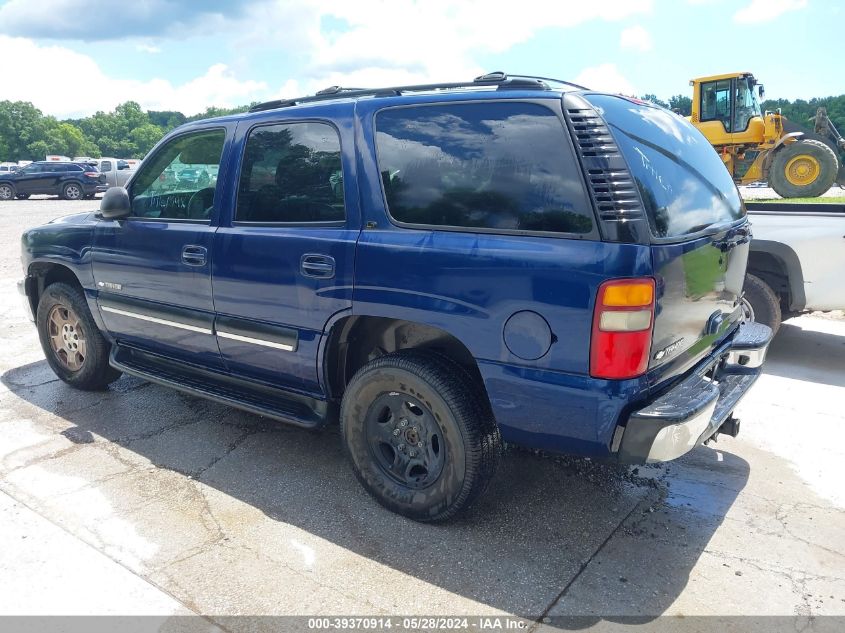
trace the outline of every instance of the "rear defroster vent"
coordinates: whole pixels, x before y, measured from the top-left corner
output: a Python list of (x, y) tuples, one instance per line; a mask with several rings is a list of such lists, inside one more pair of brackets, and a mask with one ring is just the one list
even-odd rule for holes
[(621, 231), (621, 227), (633, 220), (641, 220), (645, 217), (636, 184), (610, 130), (601, 115), (585, 99), (567, 94), (565, 111), (587, 179), (588, 186), (600, 219), (604, 223), (615, 223), (615, 228), (606, 225), (605, 234), (624, 241), (632, 238), (630, 232), (632, 225)]
[(610, 157), (619, 155), (619, 151), (609, 130), (599, 115), (592, 109), (573, 109), (568, 110), (569, 118), (582, 156), (589, 157)]
[(636, 186), (627, 171), (613, 171), (605, 169), (589, 169), (588, 174), (588, 179), (600, 217), (604, 220), (628, 220), (642, 217), (642, 210)]

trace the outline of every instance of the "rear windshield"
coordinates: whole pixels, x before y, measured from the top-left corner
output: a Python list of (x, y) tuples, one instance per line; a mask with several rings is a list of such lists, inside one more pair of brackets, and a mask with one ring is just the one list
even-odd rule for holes
[(713, 226), (733, 222), (745, 216), (745, 210), (735, 184), (718, 154), (701, 133), (685, 119), (665, 109), (637, 104), (624, 98), (606, 95), (588, 95), (587, 98), (605, 119), (635, 179), (646, 209), (652, 233), (657, 237), (673, 238), (696, 233)]

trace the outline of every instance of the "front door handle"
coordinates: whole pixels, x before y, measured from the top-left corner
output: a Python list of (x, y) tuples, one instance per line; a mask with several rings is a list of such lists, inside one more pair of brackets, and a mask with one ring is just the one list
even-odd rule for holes
[(194, 245), (185, 245), (182, 250), (181, 257), (182, 264), (183, 263), (190, 266), (203, 266), (206, 264), (207, 250), (205, 247)]
[(334, 277), (335, 273), (335, 260), (330, 256), (319, 254), (304, 254), (301, 259), (301, 273), (303, 276), (320, 279), (329, 279)]

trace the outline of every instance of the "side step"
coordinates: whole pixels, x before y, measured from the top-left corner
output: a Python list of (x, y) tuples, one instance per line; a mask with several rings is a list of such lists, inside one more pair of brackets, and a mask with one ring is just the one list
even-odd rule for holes
[(177, 362), (167, 358), (131, 347), (117, 344), (111, 348), (110, 365), (120, 371), (165, 386), (289, 424), (312, 429), (319, 428), (337, 417), (337, 406), (326, 401), (237, 378), (184, 363)]

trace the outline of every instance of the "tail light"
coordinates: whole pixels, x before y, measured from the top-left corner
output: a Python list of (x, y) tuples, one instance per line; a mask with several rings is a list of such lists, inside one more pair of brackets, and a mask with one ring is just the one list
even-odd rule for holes
[(84, 172), (83, 176), (90, 178), (99, 178), (100, 174), (99, 172), (92, 172), (88, 171), (90, 172)]
[(647, 369), (651, 345), (654, 311), (655, 284), (652, 278), (610, 280), (605, 282), (599, 287), (594, 311), (590, 355), (590, 373), (593, 377), (609, 379), (626, 379), (642, 375)]

